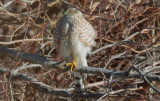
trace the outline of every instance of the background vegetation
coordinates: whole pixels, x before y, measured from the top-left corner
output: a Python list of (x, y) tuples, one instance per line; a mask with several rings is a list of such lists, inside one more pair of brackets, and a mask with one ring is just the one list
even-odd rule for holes
[[(149, 100), (156, 101), (160, 99), (160, 88), (159, 84), (160, 80), (159, 70), (160, 62), (160, 20), (160, 0), (1, 0), (0, 3), (0, 101), (44, 101), (67, 100), (84, 100), (88, 101), (97, 100), (112, 101), (116, 100), (120, 101)], [(87, 72), (88, 76), (85, 81), (86, 83), (86, 93), (87, 95), (75, 96), (74, 89), (75, 84), (73, 78), (72, 73), (67, 71), (63, 72), (60, 69), (50, 68), (46, 66), (44, 61), (39, 61), (42, 57), (48, 60), (56, 62), (60, 62), (61, 60), (53, 46), (53, 34), (56, 23), (68, 6), (72, 6), (77, 8), (83, 12), (86, 18), (94, 27), (98, 31), (98, 36), (96, 40), (97, 44), (92, 53), (88, 57), (88, 63), (90, 67), (103, 68), (107, 71), (112, 70), (108, 74), (102, 71), (98, 71), (93, 74), (89, 74), (92, 72)], [(39, 56), (38, 60), (30, 60), (35, 58), (28, 58), (29, 54), (34, 57)], [(57, 92), (59, 91), (71, 92), (67, 98), (67, 93)], [(19, 53), (26, 52), (22, 57), (19, 57)], [(9, 49), (18, 51), (18, 53), (11, 52)], [(49, 91), (50, 88), (54, 91)], [(42, 87), (38, 85), (44, 85)], [(88, 94), (93, 94), (92, 96)]]

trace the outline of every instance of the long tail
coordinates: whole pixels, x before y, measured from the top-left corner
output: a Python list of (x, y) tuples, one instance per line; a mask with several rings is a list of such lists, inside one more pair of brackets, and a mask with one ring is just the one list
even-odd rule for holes
[(76, 92), (79, 93), (84, 91), (84, 77), (82, 73), (75, 72), (74, 74), (74, 78), (76, 83)]
[[(84, 81), (85, 77), (84, 79), (85, 75), (84, 73), (76, 72), (74, 73), (74, 77), (76, 85), (76, 90), (77, 94), (79, 92), (84, 92), (85, 91), (84, 86), (85, 88), (85, 82)], [(86, 55), (83, 54), (85, 53), (81, 54), (80, 55), (80, 56), (75, 57), (76, 65), (77, 63), (77, 68), (81, 68), (81, 66), (89, 66), (87, 64)]]

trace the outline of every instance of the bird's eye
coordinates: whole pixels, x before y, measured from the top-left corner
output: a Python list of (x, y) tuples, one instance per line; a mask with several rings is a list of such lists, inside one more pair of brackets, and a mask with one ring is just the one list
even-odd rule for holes
[(69, 13), (73, 13), (73, 10), (69, 10)]

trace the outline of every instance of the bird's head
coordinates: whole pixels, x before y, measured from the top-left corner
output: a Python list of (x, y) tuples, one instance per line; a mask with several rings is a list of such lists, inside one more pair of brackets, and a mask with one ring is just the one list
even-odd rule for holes
[(82, 12), (75, 8), (69, 8), (63, 13), (67, 16), (73, 16), (77, 15), (75, 16), (82, 15), (84, 14), (80, 13)]

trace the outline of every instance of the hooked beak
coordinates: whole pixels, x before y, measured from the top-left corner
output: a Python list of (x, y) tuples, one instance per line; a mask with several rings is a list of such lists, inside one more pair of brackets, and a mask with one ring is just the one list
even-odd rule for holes
[(68, 10), (63, 13), (66, 15), (68, 15)]

